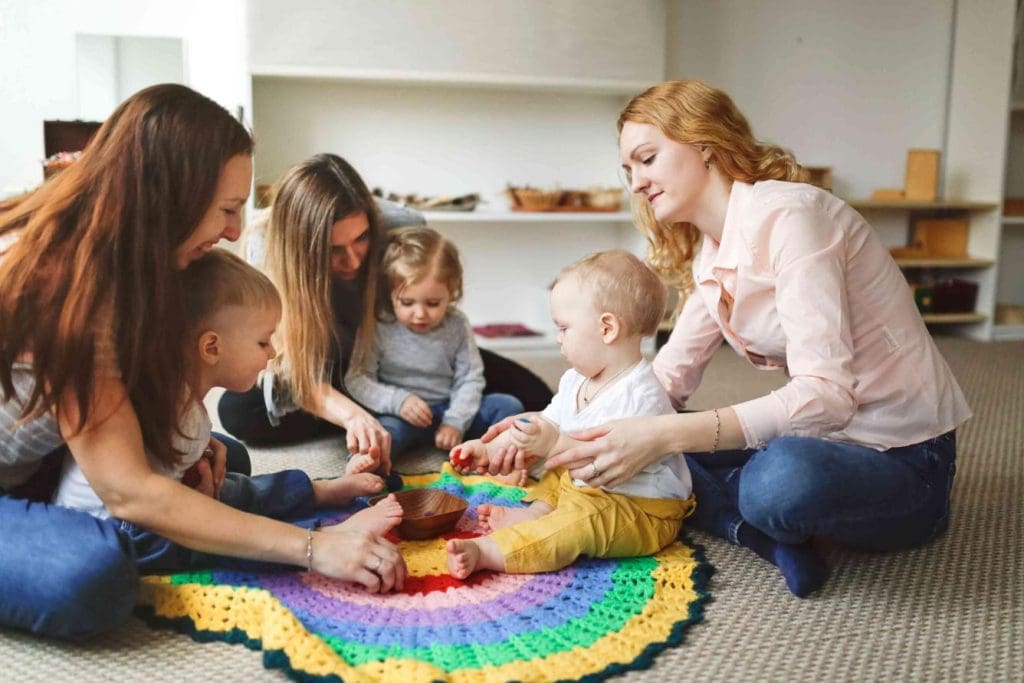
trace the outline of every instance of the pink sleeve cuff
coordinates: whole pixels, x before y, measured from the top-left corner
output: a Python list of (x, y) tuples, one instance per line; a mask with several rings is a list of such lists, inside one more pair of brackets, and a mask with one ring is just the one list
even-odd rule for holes
[(772, 439), (785, 433), (788, 425), (788, 420), (785, 407), (780, 399), (773, 392), (767, 395), (732, 406), (738, 418), (746, 440), (747, 448), (759, 448)]

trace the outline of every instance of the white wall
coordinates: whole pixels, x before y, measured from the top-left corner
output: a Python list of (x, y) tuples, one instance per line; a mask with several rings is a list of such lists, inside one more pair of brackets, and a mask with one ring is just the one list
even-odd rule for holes
[(79, 115), (75, 52), (76, 34), (182, 38), (185, 50), (185, 82), (234, 111), (240, 103), (250, 110), (250, 99), (245, 58), (245, 0), (221, 0), (213, 4), (197, 0), (180, 0), (174, 3), (125, 0), (37, 0), (33, 2), (0, 0), (0, 63), (4, 72), (0, 82), (0, 147), (0, 196), (33, 186), (42, 180), (43, 139), (42, 124), (43, 119), (76, 119)]
[(256, 66), (346, 67), (379, 70), (403, 70), (596, 78), (658, 80), (663, 72), (664, 34), (664, 0), (446, 0), (250, 0), (251, 63)]
[(76, 42), (76, 95), (78, 103), (77, 119), (96, 121), (103, 120), (116, 106), (118, 102), (116, 41), (112, 36), (78, 34), (75, 38)]
[(334, 152), (348, 159), (371, 185), (404, 194), (434, 195), (481, 192), (490, 202), (481, 209), (505, 209), (507, 201), (501, 194), (507, 183), (543, 186), (618, 185), (618, 153), (615, 122), (624, 100), (617, 96), (423, 86), (380, 85), (260, 78), (254, 79), (255, 130), (258, 147), (256, 162), (257, 182), (273, 183), (291, 165), (317, 152)]
[(767, 3), (744, 0), (669, 0), (665, 74), (670, 78), (699, 78), (729, 93), (751, 123), (756, 136), (792, 149), (803, 164), (832, 166), (835, 192), (841, 196), (866, 197), (877, 187), (903, 187), (906, 150), (913, 147), (943, 148), (953, 11), (953, 0), (859, 0), (855, 2), (811, 0), (773, 0)]
[(122, 101), (139, 90), (154, 84), (172, 82), (183, 83), (185, 78), (182, 41), (177, 38), (163, 38), (124, 36), (114, 38), (117, 49), (117, 102)]

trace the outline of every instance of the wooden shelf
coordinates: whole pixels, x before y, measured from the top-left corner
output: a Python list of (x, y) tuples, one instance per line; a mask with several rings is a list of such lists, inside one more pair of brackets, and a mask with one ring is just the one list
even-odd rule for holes
[(987, 268), (994, 265), (994, 261), (990, 259), (985, 259), (969, 257), (957, 258), (897, 258), (893, 260), (902, 268)]
[(922, 314), (922, 318), (926, 324), (958, 324), (977, 323), (985, 321), (986, 317), (984, 314), (973, 312), (967, 313), (948, 313), (940, 314), (932, 313)]
[(428, 223), (610, 223), (632, 223), (632, 215), (628, 212), (525, 212), (503, 211), (428, 211), (421, 212)]
[(855, 209), (872, 210), (944, 210), (977, 211), (991, 210), (997, 208), (999, 204), (992, 202), (988, 202), (965, 200), (941, 200), (931, 201), (909, 200), (883, 200), (861, 199), (845, 199), (847, 203)]
[(650, 87), (651, 82), (616, 79), (572, 78), (481, 73), (349, 68), (306, 66), (277, 65), (252, 65), (250, 71), (253, 78), (281, 78), (323, 81), (344, 81), (356, 83), (437, 86), (513, 90), (570, 92), (586, 94), (629, 96), (636, 95)]

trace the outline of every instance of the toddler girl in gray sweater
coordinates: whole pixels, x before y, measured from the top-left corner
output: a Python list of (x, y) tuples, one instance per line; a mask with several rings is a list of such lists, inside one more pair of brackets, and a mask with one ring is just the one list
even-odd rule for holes
[[(371, 348), (356, 348), (345, 382), (351, 397), (376, 414), (380, 422), (392, 437), (391, 459), (414, 447), (429, 445), (447, 451), (464, 440), (481, 435), (493, 423), (524, 410), (518, 398), (505, 394), (485, 394), (483, 366), (468, 319), (455, 307), (462, 294), (462, 269), (456, 246), (432, 229), (418, 226), (391, 231), (382, 262), (376, 309), (376, 327)], [(364, 455), (365, 463), (349, 470), (376, 468), (370, 457)]]

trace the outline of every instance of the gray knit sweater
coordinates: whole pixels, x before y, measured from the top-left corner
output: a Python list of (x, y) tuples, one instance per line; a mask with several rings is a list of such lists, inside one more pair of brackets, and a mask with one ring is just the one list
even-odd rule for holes
[(345, 382), (352, 398), (376, 413), (398, 415), (401, 405), (410, 394), (416, 394), (430, 405), (449, 400), (449, 406), (441, 421), (465, 433), (479, 409), (484, 385), (483, 366), (470, 324), (464, 314), (456, 310), (449, 313), (438, 327), (426, 333), (414, 333), (398, 322), (378, 323), (374, 346), (364, 367), (350, 367)]

